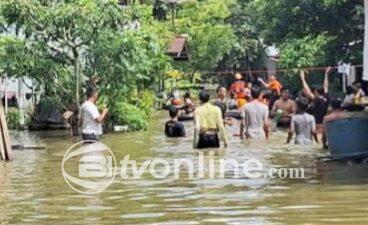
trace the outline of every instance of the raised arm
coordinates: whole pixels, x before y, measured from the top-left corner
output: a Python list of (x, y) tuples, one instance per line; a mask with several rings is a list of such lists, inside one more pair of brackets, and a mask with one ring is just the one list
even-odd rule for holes
[(305, 75), (305, 71), (303, 70), (301, 70), (300, 74), (300, 78), (303, 86), (303, 90), (306, 96), (309, 98), (313, 100), (315, 97), (315, 96), (312, 92), (307, 82), (306, 83)]
[(332, 67), (327, 67), (325, 71), (324, 83), (323, 84), (325, 94), (327, 94), (329, 90), (329, 80), (328, 78), (330, 71), (331, 73)]
[(259, 77), (259, 78), (256, 79), (261, 83), (261, 84), (267, 88), (269, 87), (269, 83), (268, 85), (263, 79)]
[(104, 121), (108, 112), (108, 108), (105, 108), (101, 114), (101, 115), (98, 116), (95, 120), (96, 122), (101, 123)]

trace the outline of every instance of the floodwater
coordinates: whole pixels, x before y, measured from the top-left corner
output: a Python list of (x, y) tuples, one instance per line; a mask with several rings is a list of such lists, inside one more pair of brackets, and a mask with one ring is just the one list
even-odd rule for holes
[[(306, 148), (285, 145), (286, 133), (281, 131), (274, 132), (268, 143), (248, 143), (231, 136), (238, 128), (234, 127), (227, 127), (230, 141), (229, 147), (214, 154), (206, 153), (203, 160), (235, 159), (241, 163), (251, 159), (260, 160), (265, 171), (272, 167), (279, 168), (305, 168), (305, 178), (300, 179), (262, 178), (253, 179), (243, 176), (235, 177), (227, 171), (225, 177), (205, 178), (189, 178), (183, 169), (178, 180), (171, 176), (160, 179), (155, 178), (146, 171), (140, 179), (127, 179), (117, 176), (112, 185), (100, 194), (92, 195), (80, 194), (69, 187), (64, 180), (61, 169), (61, 163), (65, 152), (76, 140), (53, 132), (41, 133), (21, 133), (16, 139), (27, 142), (40, 142), (48, 147), (43, 150), (24, 150), (15, 152), (16, 159), (10, 163), (0, 163), (0, 224), (133, 224), (137, 225), (146, 224), (169, 225), (224, 224), (228, 225), (299, 224), (368, 224), (368, 167), (364, 165), (357, 165), (330, 163), (318, 163), (316, 159), (326, 153), (319, 145)], [(118, 134), (107, 134), (101, 141), (111, 148), (118, 162), (128, 155), (140, 165), (146, 160), (159, 158), (168, 160), (181, 159), (198, 160), (198, 152), (192, 149), (192, 122), (185, 123), (188, 137), (181, 139), (167, 139), (162, 133), (165, 116), (158, 116), (146, 132)]]

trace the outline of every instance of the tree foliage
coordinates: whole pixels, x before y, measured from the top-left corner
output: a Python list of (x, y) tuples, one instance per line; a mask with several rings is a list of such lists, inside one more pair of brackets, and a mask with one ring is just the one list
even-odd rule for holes
[(218, 63), (222, 60), (225, 54), (231, 51), (236, 42), (236, 38), (231, 25), (226, 22), (230, 15), (230, 8), (234, 1), (232, 0), (207, 0), (205, 1), (191, 1), (183, 5), (180, 10), (177, 20), (176, 31), (180, 34), (187, 34), (189, 40), (190, 56), (191, 56), (189, 64), (184, 69), (193, 75), (197, 71), (212, 71), (216, 68)]
[[(317, 59), (322, 50), (326, 56), (319, 61), (320, 64), (334, 64), (341, 60), (348, 61), (354, 63), (360, 63), (362, 56), (361, 52), (364, 27), (363, 5), (363, 1), (357, 0), (297, 0), (293, 1), (283, 0), (252, 0), (250, 6), (253, 11), (254, 21), (260, 36), (266, 44), (275, 44), (281, 47), (281, 54), (287, 53), (291, 57), (295, 56), (289, 53), (293, 49), (291, 42), (294, 42), (294, 47), (297, 43), (305, 45), (300, 50), (306, 50), (306, 45), (310, 49), (322, 47), (319, 51), (314, 51)], [(298, 60), (294, 60), (295, 64), (291, 65), (290, 63), (286, 66), (298, 66)], [(325, 39), (325, 43), (321, 45), (321, 39)], [(307, 50), (306, 55), (312, 52)], [(292, 58), (287, 61), (293, 60)]]
[[(0, 2), (0, 72), (2, 76), (30, 77), (38, 82), (38, 89), (43, 90), (44, 96), (56, 99), (62, 105), (79, 104), (87, 78), (96, 75), (100, 78), (100, 87), (104, 102), (111, 106), (129, 104), (121, 108), (141, 107), (140, 101), (130, 96), (138, 96), (137, 90), (150, 89), (163, 78), (168, 71), (180, 70), (180, 81), (188, 87), (200, 79), (200, 74), (214, 71), (220, 64), (227, 68), (244, 70), (253, 67), (264, 67), (261, 63), (265, 45), (275, 44), (281, 51), (280, 67), (290, 68), (299, 67), (331, 65), (341, 60), (357, 64), (361, 64), (364, 25), (363, 1), (358, 0), (195, 0), (183, 1), (177, 5), (175, 16), (175, 25), (172, 24), (171, 6), (161, 1), (137, 1), (132, 5), (121, 7), (113, 0), (98, 1), (86, 0), (56, 1), (52, 0), (9, 0)], [(175, 35), (187, 35), (190, 59), (187, 63), (172, 62), (164, 53)], [(167, 16), (156, 20), (152, 13), (158, 4)]]
[(331, 37), (324, 35), (318, 35), (317, 37), (307, 36), (305, 38), (295, 39), (290, 39), (281, 45), (282, 53), (280, 59), (280, 67), (285, 68), (292, 68), (294, 67), (299, 68), (303, 68), (317, 66), (323, 66), (323, 63), (325, 63), (328, 56), (328, 44), (333, 41)]
[(230, 15), (227, 19), (226, 22), (230, 24), (236, 37), (236, 41), (231, 50), (225, 57), (223, 62), (226, 66), (226, 68), (231, 68), (235, 70), (245, 70), (252, 66), (258, 67), (262, 66), (262, 54), (264, 53), (264, 49), (258, 37), (255, 25), (252, 20), (252, 11), (249, 5), (250, 0), (237, 0), (236, 3), (231, 5), (230, 10)]
[(102, 93), (108, 95), (109, 102), (114, 103), (118, 95), (122, 99), (129, 95), (132, 90), (139, 87), (148, 86), (154, 81), (153, 77), (158, 74), (163, 73), (169, 64), (169, 60), (165, 55), (165, 43), (158, 38), (159, 29), (147, 28), (146, 24), (153, 23), (153, 19), (145, 15), (147, 9), (141, 8), (120, 8), (115, 1), (90, 1), (84, 0), (60, 1), (10, 0), (0, 4), (2, 26), (7, 34), (13, 36), (3, 38), (1, 56), (1, 70), (10, 76), (27, 76), (35, 79), (45, 85), (54, 87), (52, 92), (46, 92), (45, 95), (59, 96), (60, 103), (65, 103), (66, 96), (75, 96), (72, 102), (76, 104), (80, 103), (82, 90), (88, 77), (96, 75), (100, 78)]

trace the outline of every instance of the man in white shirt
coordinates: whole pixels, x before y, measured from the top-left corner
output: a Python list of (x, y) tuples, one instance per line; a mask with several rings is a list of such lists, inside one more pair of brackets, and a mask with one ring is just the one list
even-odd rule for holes
[(96, 105), (95, 104), (97, 100), (98, 96), (98, 90), (92, 87), (88, 87), (86, 91), (86, 95), (87, 99), (86, 100), (82, 105), (80, 109), (80, 113), (79, 118), (81, 121), (82, 136), (84, 141), (98, 141), (100, 136), (102, 135), (102, 123), (105, 119), (106, 116), (108, 112), (108, 108), (105, 108), (101, 114), (99, 112)]
[(287, 145), (291, 140), (293, 135), (296, 134), (295, 140), (295, 144), (300, 145), (308, 145), (313, 144), (313, 138), (318, 144), (318, 139), (316, 129), (316, 125), (315, 118), (311, 115), (305, 112), (307, 111), (308, 105), (309, 102), (307, 98), (302, 97), (302, 98), (297, 99), (296, 103), (297, 105), (297, 112), (296, 114), (292, 116), (289, 132), (288, 131)]
[(259, 101), (261, 90), (259, 86), (254, 86), (251, 90), (251, 95), (253, 100), (245, 105), (241, 110), (241, 118), (242, 116), (240, 127), (240, 138), (244, 140), (244, 133), (246, 138), (247, 139), (267, 139), (269, 134), (269, 123), (268, 118), (269, 112), (268, 107)]

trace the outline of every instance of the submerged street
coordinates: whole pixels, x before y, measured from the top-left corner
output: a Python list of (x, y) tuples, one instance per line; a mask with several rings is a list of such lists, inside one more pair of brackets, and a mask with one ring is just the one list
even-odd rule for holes
[[(156, 179), (147, 174), (136, 180), (131, 179), (125, 180), (118, 176), (113, 184), (105, 191), (96, 195), (87, 195), (79, 194), (71, 189), (64, 180), (61, 171), (61, 161), (66, 151), (76, 140), (53, 133), (20, 133), (12, 136), (32, 143), (36, 142), (46, 145), (46, 150), (31, 150), (15, 151), (15, 160), (10, 163), (0, 162), (0, 224), (139, 224), (181, 224), (185, 225), (198, 224), (288, 224), (292, 225), (301, 224), (367, 224), (368, 189), (367, 165), (352, 165), (332, 163), (318, 163), (317, 158), (327, 153), (316, 145), (309, 147), (297, 147), (293, 145), (284, 145), (286, 135), (284, 131), (273, 132), (268, 143), (247, 143), (229, 135), (238, 132), (238, 126), (226, 127), (229, 138), (229, 147), (218, 152), (214, 156), (206, 155), (204, 160), (234, 158), (241, 162), (251, 158), (261, 161), (265, 168), (277, 167), (301, 167), (305, 169), (305, 179), (253, 179), (228, 177), (223, 179), (189, 179), (184, 175), (178, 180), (172, 178)], [(160, 158), (169, 160), (178, 159), (188, 159), (197, 160), (199, 152), (192, 150), (192, 122), (185, 122), (187, 137), (182, 139), (169, 139), (164, 136), (162, 125), (167, 118), (165, 112), (150, 124), (147, 132), (107, 134), (100, 140), (113, 150), (118, 162), (128, 155), (139, 163), (147, 159)]]

